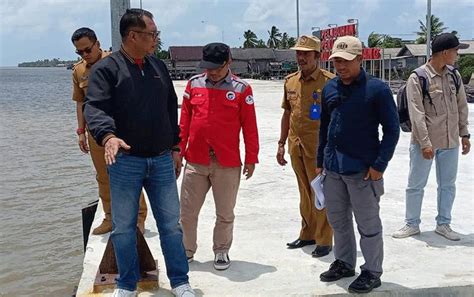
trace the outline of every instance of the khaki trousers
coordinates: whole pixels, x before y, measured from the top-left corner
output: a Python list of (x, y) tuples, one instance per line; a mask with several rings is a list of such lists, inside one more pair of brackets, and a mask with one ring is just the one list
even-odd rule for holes
[[(88, 132), (88, 140), (91, 158), (93, 162), (94, 166), (96, 170), (96, 179), (98, 183), (99, 194), (103, 207), (105, 215), (105, 220), (111, 221), (111, 199), (109, 181), (109, 177), (107, 171), (107, 166), (105, 162), (104, 153), (104, 147), (98, 145), (90, 134)], [(143, 191), (142, 190), (140, 197), (138, 219), (138, 223), (142, 223), (145, 221), (147, 213), (147, 206), (145, 200)]]
[(183, 180), (181, 190), (181, 221), (183, 232), (183, 241), (186, 251), (187, 256), (193, 256), (197, 249), (197, 228), (199, 212), (205, 200), (206, 195), (211, 186), (212, 188), (216, 210), (216, 219), (213, 234), (213, 253), (228, 252), (231, 246), (233, 238), (234, 214), (234, 209), (236, 202), (237, 194), (240, 183), (240, 175), (241, 167), (223, 167), (219, 165), (215, 158), (211, 158), (211, 162), (209, 166), (201, 165), (187, 162), (184, 172)]
[(300, 233), (299, 239), (304, 240), (315, 240), (318, 245), (328, 246), (332, 244), (333, 231), (327, 219), (326, 213), (326, 209), (320, 210), (316, 209), (314, 201), (314, 194), (310, 184), (311, 182), (316, 176), (315, 170), (316, 166), (316, 159), (307, 157), (300, 147), (298, 155), (290, 155), (293, 169), (296, 175), (300, 194), (300, 212), (302, 219), (302, 227)]

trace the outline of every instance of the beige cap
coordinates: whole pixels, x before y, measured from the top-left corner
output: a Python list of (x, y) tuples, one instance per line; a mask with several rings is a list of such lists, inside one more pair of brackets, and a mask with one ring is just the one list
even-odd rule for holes
[(303, 35), (298, 38), (297, 42), (294, 47), (290, 48), (290, 49), (294, 50), (305, 51), (315, 51), (320, 52), (320, 41), (317, 37), (311, 36)]
[(349, 61), (353, 60), (357, 56), (362, 54), (362, 45), (361, 41), (357, 38), (352, 36), (343, 36), (336, 39), (332, 49), (332, 53), (328, 59), (332, 59), (338, 57)]

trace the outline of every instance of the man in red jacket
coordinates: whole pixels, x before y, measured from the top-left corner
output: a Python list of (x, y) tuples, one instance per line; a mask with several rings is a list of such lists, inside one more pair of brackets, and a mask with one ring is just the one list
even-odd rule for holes
[(181, 154), (187, 161), (184, 173), (181, 191), (181, 222), (183, 230), (183, 240), (189, 262), (193, 261), (193, 256), (197, 248), (197, 223), (200, 210), (203, 204), (208, 190), (212, 187), (216, 210), (216, 219), (213, 238), (213, 249), (215, 254), (214, 267), (218, 270), (226, 270), (230, 265), (228, 254), (233, 238), (234, 210), (240, 181), (240, 174), (242, 163), (240, 158), (239, 141), (240, 132), (242, 129), (245, 145), (245, 163), (242, 173), (248, 178), (252, 177), (258, 158), (259, 145), (253, 94), (249, 84), (232, 74), (229, 67), (231, 62), (230, 48), (222, 43), (210, 43), (203, 48), (203, 58), (199, 67), (206, 69), (205, 73), (192, 77), (189, 81), (185, 91), (182, 105), (180, 122)]

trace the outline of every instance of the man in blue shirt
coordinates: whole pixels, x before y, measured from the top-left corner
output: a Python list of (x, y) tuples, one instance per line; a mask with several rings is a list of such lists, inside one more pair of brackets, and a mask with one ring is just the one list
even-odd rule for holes
[[(379, 214), (379, 201), (384, 192), (383, 181), (383, 173), (393, 155), (399, 136), (399, 121), (396, 107), (391, 91), (385, 83), (368, 75), (361, 67), (362, 57), (362, 45), (359, 39), (351, 36), (345, 36), (337, 39), (334, 44), (330, 58), (335, 66), (338, 76), (327, 83), (322, 92), (322, 109), (316, 174), (323, 173), (323, 190), (325, 196), (328, 220), (334, 230), (335, 252), (335, 261), (331, 264), (330, 269), (319, 276), (322, 282), (332, 282), (344, 277), (354, 277), (357, 251), (352, 219), (353, 212), (361, 238), (360, 245), (366, 263), (361, 266), (361, 274), (349, 287), (349, 292), (358, 293), (367, 293), (381, 285), (380, 277), (382, 273), (383, 249), (382, 226)], [(382, 125), (383, 137), (379, 140), (379, 125)]]

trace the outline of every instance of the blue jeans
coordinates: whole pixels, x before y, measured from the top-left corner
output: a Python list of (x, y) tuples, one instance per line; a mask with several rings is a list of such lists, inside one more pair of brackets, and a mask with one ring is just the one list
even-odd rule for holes
[(111, 237), (114, 247), (119, 273), (117, 280), (117, 288), (135, 291), (140, 278), (138, 257), (136, 244), (137, 220), (140, 193), (143, 186), (147, 194), (157, 224), (161, 246), (166, 266), (167, 274), (172, 288), (188, 282), (188, 276), (189, 268), (182, 240), (182, 230), (179, 224), (179, 202), (174, 165), (170, 152), (155, 157), (145, 158), (132, 156), (119, 152), (116, 158), (116, 163), (108, 167), (112, 202), (112, 230)]
[[(455, 184), (458, 166), (459, 147), (449, 149), (435, 149), (434, 158), (436, 165), (436, 175), (438, 187), (437, 190), (437, 205), (438, 213), (436, 220), (438, 225), (446, 224), (450, 224), (451, 220), (451, 213), (456, 191)], [(410, 169), (408, 181), (408, 185), (406, 191), (406, 223), (411, 226), (418, 226), (421, 222), (420, 218), (422, 202), (424, 193), (424, 187), (426, 186), (433, 160), (424, 159), (422, 153), (420, 146), (417, 144), (410, 144)]]

